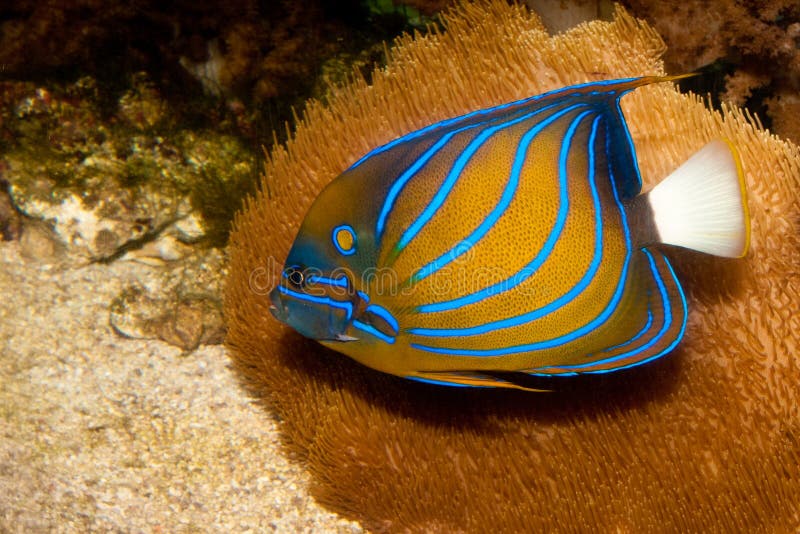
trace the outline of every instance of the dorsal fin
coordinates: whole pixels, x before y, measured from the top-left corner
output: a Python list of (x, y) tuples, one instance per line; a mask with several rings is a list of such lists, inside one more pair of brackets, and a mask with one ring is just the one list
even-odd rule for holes
[(599, 82), (588, 86), (595, 85), (602, 86), (602, 94), (606, 95), (611, 98), (607, 115), (606, 142), (606, 152), (612, 175), (612, 180), (616, 187), (618, 196), (621, 200), (633, 198), (640, 193), (642, 184), (635, 150), (626, 121), (620, 106), (621, 97), (636, 88), (653, 83), (671, 81), (695, 75), (693, 74), (672, 76), (651, 76)]
[(475, 123), (487, 123), (500, 117), (553, 104), (562, 101), (584, 99), (588, 101), (593, 100), (599, 105), (604, 105), (607, 122), (606, 149), (617, 190), (620, 199), (629, 199), (638, 195), (641, 189), (641, 181), (634, 147), (623, 115), (619, 103), (621, 97), (639, 87), (649, 84), (677, 80), (694, 74), (672, 76), (650, 76), (597, 81), (569, 86), (512, 102), (471, 112), (464, 115), (440, 121), (400, 137), (367, 153), (349, 168), (352, 170), (376, 156), (389, 153), (393, 148), (401, 148), (412, 142), (426, 138), (438, 138), (445, 134)]

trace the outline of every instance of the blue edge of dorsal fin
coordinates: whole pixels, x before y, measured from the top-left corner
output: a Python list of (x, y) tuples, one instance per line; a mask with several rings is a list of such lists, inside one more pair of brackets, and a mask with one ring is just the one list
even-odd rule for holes
[(497, 112), (509, 111), (527, 106), (538, 106), (543, 102), (585, 96), (606, 96), (611, 98), (603, 100), (609, 104), (606, 116), (609, 122), (608, 153), (614, 173), (620, 199), (629, 199), (638, 195), (641, 189), (641, 181), (634, 146), (626, 122), (619, 105), (620, 98), (629, 92), (641, 86), (684, 78), (695, 74), (685, 74), (673, 76), (649, 76), (596, 81), (564, 87), (516, 101), (474, 111), (467, 114), (436, 122), (395, 139), (368, 152), (350, 166), (350, 171), (373, 157), (386, 152), (393, 148), (426, 135), (440, 133), (454, 129), (480, 116), (488, 117)]
[(537, 104), (545, 100), (586, 96), (600, 96), (607, 105), (605, 114), (608, 126), (606, 132), (606, 150), (610, 163), (619, 198), (623, 200), (631, 199), (640, 193), (642, 185), (635, 148), (620, 103), (621, 98), (629, 92), (641, 86), (685, 78), (694, 74), (671, 76), (653, 76), (597, 81), (567, 87), (539, 95), (535, 100)]

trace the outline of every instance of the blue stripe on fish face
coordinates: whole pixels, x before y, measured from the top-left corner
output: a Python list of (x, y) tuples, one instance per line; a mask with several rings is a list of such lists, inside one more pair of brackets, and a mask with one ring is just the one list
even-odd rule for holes
[[(505, 280), (499, 282), (481, 290), (452, 300), (420, 305), (414, 310), (419, 313), (428, 313), (446, 311), (456, 309), (466, 305), (472, 304), (499, 293), (513, 288), (522, 283), (535, 273), (548, 258), (561, 234), (566, 221), (569, 209), (569, 201), (567, 184), (566, 158), (569, 148), (569, 144), (562, 144), (562, 149), (559, 160), (560, 204), (556, 221), (544, 245), (537, 255), (519, 272)], [(588, 153), (590, 159), (589, 172), (589, 180), (593, 193), (596, 194), (596, 187), (594, 183), (594, 149), (594, 138), (596, 131), (598, 118), (592, 126), (592, 138), (589, 142)], [(583, 114), (578, 118), (582, 118), (586, 114)]]
[[(559, 94), (567, 96), (571, 93), (580, 94), (581, 90), (590, 87), (600, 87), (610, 85), (616, 85), (633, 81), (638, 78), (625, 78), (613, 80), (605, 80), (580, 84), (547, 92), (516, 101), (502, 104), (494, 107), (477, 110), (458, 117), (447, 119), (430, 125), (405, 135), (372, 150), (355, 162), (348, 170), (352, 170), (371, 158), (404, 143), (410, 142), (438, 129), (442, 129), (456, 125), (461, 122), (466, 122), (480, 115), (486, 115), (516, 106), (520, 106)], [(621, 97), (633, 88), (619, 92)], [(593, 91), (589, 94), (600, 94), (600, 91)]]
[[(436, 347), (413, 343), (409, 345), (417, 349), (429, 352), (448, 355), (461, 356), (489, 357), (506, 355), (558, 347), (572, 342), (602, 326), (611, 316), (618, 306), (623, 294), (632, 255), (632, 242), (626, 214), (620, 201), (612, 166), (609, 158), (608, 173), (613, 187), (611, 188), (614, 200), (621, 217), (621, 221), (625, 240), (625, 257), (618, 282), (611, 300), (601, 313), (587, 324), (567, 334), (544, 341), (492, 349), (460, 349)], [(606, 136), (606, 153), (610, 156), (609, 136)]]
[(311, 295), (305, 293), (294, 291), (283, 286), (278, 286), (279, 293), (298, 300), (345, 310), (347, 320), (351, 319), (353, 312), (353, 306), (351, 302), (347, 301), (338, 301), (329, 297), (322, 297)]
[[(416, 283), (439, 270), (465, 253), (488, 233), (494, 225), (506, 211), (514, 197), (530, 143), (543, 130), (561, 117), (574, 110), (585, 106), (585, 104), (576, 104), (555, 113), (526, 132), (521, 139), (517, 150), (508, 182), (497, 205), (477, 228), (463, 241), (467, 246), (457, 246), (448, 251), (416, 272), (412, 278), (412, 282)], [(579, 119), (591, 113), (585, 112), (579, 116)], [(562, 202), (564, 197), (562, 188)]]
[[(595, 238), (593, 258), (582, 278), (572, 289), (552, 302), (542, 307), (517, 316), (469, 327), (441, 329), (433, 328), (409, 328), (408, 332), (415, 335), (436, 337), (480, 335), (497, 329), (514, 327), (538, 319), (554, 312), (571, 302), (589, 286), (597, 272), (602, 259), (603, 242), (602, 235), (603, 229), (602, 210), (596, 182), (594, 145), (599, 124), (602, 117), (598, 117), (593, 121), (588, 143), (588, 179), (592, 196), (595, 214)], [(567, 190), (566, 163), (572, 139), (579, 124), (591, 112), (584, 112), (571, 123), (563, 141), (560, 159), (560, 186), (562, 201), (559, 216), (564, 212), (563, 222), (569, 209)], [(545, 259), (551, 252), (556, 240), (553, 240), (552, 245), (544, 247), (536, 259), (521, 271), (504, 282), (508, 285), (504, 286), (502, 282), (469, 296), (483, 295), (488, 296), (493, 293), (486, 293), (498, 287), (504, 288), (500, 292), (509, 290), (531, 276), (538, 266), (533, 267), (540, 256), (545, 255)]]
[(307, 283), (312, 284), (322, 284), (335, 287), (346, 288), (350, 285), (347, 278), (343, 276), (335, 279), (328, 277), (314, 275), (310, 275), (307, 280)]
[(376, 337), (389, 344), (393, 344), (395, 342), (395, 338), (387, 335), (377, 329), (371, 325), (362, 322), (356, 319), (352, 321), (352, 325), (356, 328), (372, 335)]
[(366, 312), (374, 314), (382, 319), (387, 322), (397, 335), (399, 331), (399, 326), (398, 321), (394, 318), (390, 312), (381, 306), (373, 304), (366, 307)]
[[(486, 128), (474, 139), (469, 144), (459, 155), (441, 186), (430, 202), (416, 220), (405, 231), (394, 248), (398, 253), (406, 247), (430, 220), (441, 207), (457, 182), (462, 172), (476, 151), (492, 136), (499, 131), (524, 121), (536, 115), (538, 111)], [(579, 106), (586, 106), (586, 104), (579, 104)]]
[[(403, 172), (393, 184), (382, 206), (376, 225), (376, 238), (378, 241), (382, 237), (386, 222), (397, 199), (406, 185), (428, 162), (436, 153), (448, 144), (451, 139), (457, 134), (486, 125), (492, 120), (489, 120), (468, 125), (449, 132), (443, 136), (423, 153), (407, 170)], [(529, 118), (562, 104), (559, 102), (541, 108), (520, 118), (522, 120)]]

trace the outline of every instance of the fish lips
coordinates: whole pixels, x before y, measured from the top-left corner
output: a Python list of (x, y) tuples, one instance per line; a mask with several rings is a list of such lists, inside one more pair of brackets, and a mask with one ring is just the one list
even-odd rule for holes
[[(274, 318), (292, 328), (305, 337), (319, 341), (344, 342), (358, 341), (359, 338), (344, 334), (351, 319), (344, 318), (344, 312), (331, 307), (326, 312), (322, 306), (296, 302), (292, 302), (281, 293), (280, 288), (277, 287), (270, 292), (269, 298), (271, 303), (269, 309)], [(325, 321), (317, 322), (324, 317)], [(294, 313), (289, 313), (291, 308)]]
[(271, 303), (269, 309), (275, 319), (285, 324), (288, 324), (288, 313), (282, 298), (278, 286), (270, 292), (269, 296)]

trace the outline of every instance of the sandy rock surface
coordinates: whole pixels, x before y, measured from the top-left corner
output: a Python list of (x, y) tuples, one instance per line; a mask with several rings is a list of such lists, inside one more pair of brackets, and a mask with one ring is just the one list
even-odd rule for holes
[(124, 339), (109, 326), (109, 304), (125, 285), (156, 283), (157, 269), (138, 263), (122, 261), (62, 270), (22, 258), (18, 241), (0, 243), (0, 532), (80, 532), (91, 531), (158, 532), (222, 531), (227, 532), (361, 532), (359, 527), (321, 509), (307, 494), (308, 475), (280, 449), (276, 424), (267, 411), (251, 401), (236, 381), (222, 346), (202, 346), (189, 354), (158, 340)]

